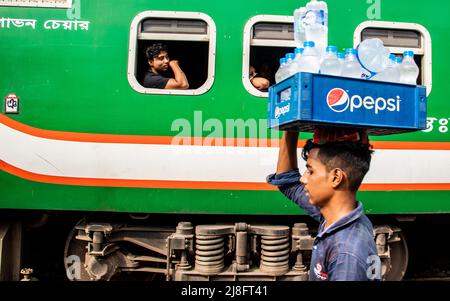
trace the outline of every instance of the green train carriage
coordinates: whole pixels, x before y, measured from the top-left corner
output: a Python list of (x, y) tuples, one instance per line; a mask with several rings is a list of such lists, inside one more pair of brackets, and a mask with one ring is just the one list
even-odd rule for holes
[[(237, 280), (305, 280), (306, 273), (296, 255), (304, 253), (307, 260), (311, 237), (303, 221), (312, 229), (314, 225), (295, 205), (265, 183), (265, 176), (275, 169), (279, 132), (267, 130), (267, 93), (255, 90), (248, 79), (249, 65), (261, 70), (263, 65), (272, 71), (271, 82), (281, 56), (294, 47), (292, 10), (305, 3), (292, 1), (273, 2), (264, 0), (247, 3), (200, 1), (167, 1), (156, 3), (145, 1), (42, 1), (32, 8), (24, 1), (0, 1), (1, 65), (0, 90), (4, 100), (0, 118), (1, 190), (2, 278), (17, 279), (20, 258), (6, 246), (23, 249), (19, 242), (30, 213), (45, 217), (57, 215), (87, 217), (72, 225), (73, 231), (61, 234), (68, 238), (66, 247), (56, 251), (64, 255), (67, 269), (79, 258), (86, 266), (74, 279), (112, 279), (120, 274), (141, 273), (176, 280), (232, 279)], [(421, 71), (418, 82), (428, 87), (428, 129), (421, 132), (371, 138), (376, 151), (372, 165), (359, 194), (367, 213), (377, 226), (375, 235), (383, 262), (384, 279), (402, 279), (408, 259), (407, 240), (395, 220), (406, 220), (412, 216), (445, 215), (450, 212), (450, 141), (448, 132), (449, 108), (446, 98), (448, 87), (444, 82), (449, 63), (445, 46), (449, 30), (445, 16), (450, 10), (447, 3), (439, 3), (442, 19), (423, 12), (433, 12), (437, 1), (412, 3), (403, 0), (392, 3), (354, 0), (329, 2), (329, 43), (345, 48), (371, 37), (379, 37), (397, 54), (412, 48)], [(190, 82), (190, 90), (160, 90), (143, 88), (142, 78), (147, 66), (143, 50), (156, 40), (168, 44), (170, 56), (179, 60)], [(268, 238), (279, 252), (290, 255), (281, 259), (269, 250)], [(303, 141), (311, 136), (301, 133)], [(12, 266), (7, 273), (6, 261)], [(109, 267), (99, 272), (98, 266)]]

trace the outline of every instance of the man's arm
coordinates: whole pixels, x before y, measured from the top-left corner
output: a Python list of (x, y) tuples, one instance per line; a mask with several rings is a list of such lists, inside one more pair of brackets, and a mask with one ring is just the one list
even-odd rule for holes
[(269, 88), (270, 84), (270, 82), (266, 79), (262, 77), (252, 77), (250, 81), (255, 88), (259, 90), (264, 90)]
[(322, 215), (317, 207), (309, 203), (309, 197), (305, 194), (304, 187), (300, 182), (300, 175), (298, 169), (297, 156), (298, 132), (289, 132), (285, 131), (280, 142), (279, 154), (277, 168), (277, 173), (268, 176), (267, 181), (270, 184), (277, 186), (284, 195), (303, 209), (309, 215), (317, 221), (321, 222)]
[(170, 60), (169, 65), (173, 71), (174, 73), (175, 79), (169, 79), (165, 87), (165, 89), (187, 89), (189, 88), (189, 84), (185, 74), (184, 73), (181, 68), (180, 68), (177, 60)]
[(283, 136), (280, 142), (279, 154), (278, 159), (277, 169), (276, 173), (279, 174), (286, 172), (291, 171), (298, 168), (297, 157), (298, 132), (292, 132), (284, 131)]

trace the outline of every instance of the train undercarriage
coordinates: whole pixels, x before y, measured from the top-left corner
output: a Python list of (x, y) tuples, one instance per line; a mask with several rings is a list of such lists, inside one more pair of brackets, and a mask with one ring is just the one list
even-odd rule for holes
[[(301, 281), (308, 280), (308, 268), (314, 239), (305, 223), (296, 223), (292, 227), (280, 225), (256, 225), (244, 223), (200, 225), (195, 226), (190, 222), (179, 222), (175, 228), (165, 227), (134, 227), (121, 224), (100, 223), (81, 221), (74, 229), (67, 241), (65, 252), (65, 266), (68, 278), (72, 280), (112, 280), (131, 273), (148, 273), (157, 278), (172, 281), (203, 281), (213, 280), (236, 281)], [(407, 245), (400, 229), (384, 225), (374, 227), (374, 236), (381, 262), (381, 275), (384, 280), (401, 280), (407, 268)]]
[[(149, 218), (134, 217), (116, 218), (78, 215), (70, 219), (63, 214), (58, 217), (49, 218), (47, 212), (30, 224), (30, 219), (22, 217), (23, 223), (17, 223), (18, 217), (11, 217), (9, 222), (0, 222), (0, 264), (2, 280), (19, 280), (18, 271), (22, 268), (34, 268), (37, 279), (48, 280), (55, 279), (54, 274), (58, 274), (58, 280), (89, 281), (149, 280), (162, 281), (308, 281), (309, 266), (314, 238), (317, 233), (316, 225), (298, 217), (280, 218), (262, 223), (258, 217), (249, 218), (248, 223), (239, 221), (246, 220), (246, 216), (233, 218), (234, 222), (228, 222), (229, 217), (225, 216), (220, 220), (210, 219), (204, 220), (188, 215), (191, 221), (181, 221), (180, 216), (164, 215), (155, 221), (153, 216)], [(383, 280), (400, 280), (404, 277), (408, 264), (408, 247), (403, 231), (396, 225), (374, 223), (374, 238), (381, 261), (381, 275)], [(22, 270), (22, 277), (28, 279), (32, 276), (30, 270)], [(6, 267), (7, 261), (12, 266)]]

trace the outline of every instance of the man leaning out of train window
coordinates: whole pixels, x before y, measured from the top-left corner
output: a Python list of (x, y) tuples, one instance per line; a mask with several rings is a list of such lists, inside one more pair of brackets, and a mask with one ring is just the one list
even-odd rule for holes
[(381, 279), (381, 266), (373, 236), (373, 226), (365, 214), (362, 203), (356, 200), (356, 193), (365, 175), (369, 170), (372, 152), (366, 131), (340, 128), (323, 128), (315, 130), (313, 138), (307, 141), (302, 151), (302, 156), (306, 163), (306, 171), (301, 176), (297, 164), (297, 156), (298, 132), (284, 132), (280, 145), (277, 169), (277, 173), (267, 176), (267, 182), (278, 187), (281, 192), (300, 207), (320, 224), (317, 235), (314, 242), (309, 273), (309, 279), (315, 281), (364, 281)]
[[(181, 69), (177, 60), (170, 60), (168, 53), (167, 46), (161, 43), (156, 43), (146, 49), (146, 55), (149, 65), (149, 69), (145, 75), (143, 85), (148, 88), (167, 89), (189, 89), (189, 84), (185, 74), (182, 69)], [(173, 72), (174, 78), (166, 76), (170, 68)]]

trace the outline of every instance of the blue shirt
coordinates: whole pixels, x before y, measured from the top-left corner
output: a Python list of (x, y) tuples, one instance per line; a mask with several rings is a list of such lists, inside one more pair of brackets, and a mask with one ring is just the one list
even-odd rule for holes
[(357, 206), (353, 211), (330, 226), (325, 230), (325, 220), (321, 214), (319, 208), (309, 203), (309, 197), (305, 194), (304, 187), (300, 182), (300, 172), (296, 169), (285, 173), (268, 175), (267, 183), (277, 186), (282, 193), (295, 203), (305, 210), (309, 215), (320, 223), (318, 234), (315, 239), (313, 247), (309, 275), (309, 279), (313, 281), (336, 280), (356, 281), (379, 280), (381, 271), (380, 260), (377, 254), (376, 246), (374, 241), (372, 224), (364, 213), (363, 206), (360, 202), (357, 202)]

